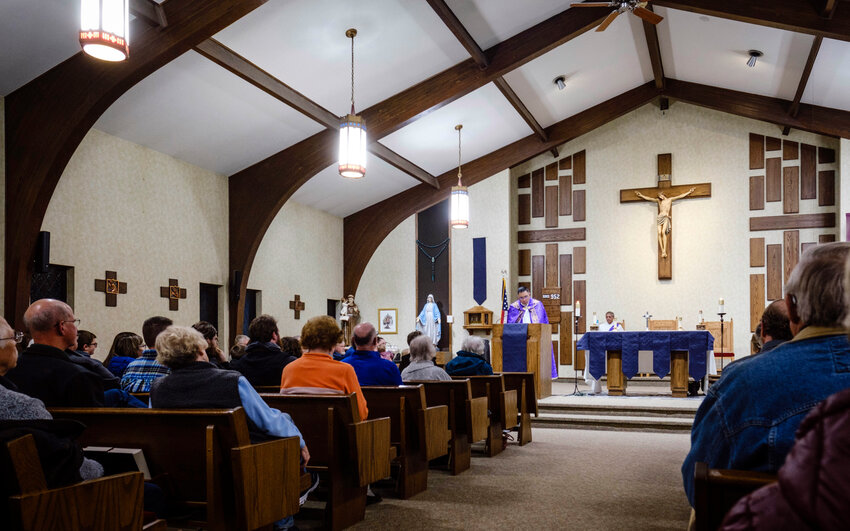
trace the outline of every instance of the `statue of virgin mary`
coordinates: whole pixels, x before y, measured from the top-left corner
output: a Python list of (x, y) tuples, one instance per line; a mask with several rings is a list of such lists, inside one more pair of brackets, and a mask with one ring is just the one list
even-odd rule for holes
[(439, 342), (441, 337), (441, 315), (437, 305), (434, 301), (433, 294), (429, 294), (426, 302), (417, 318), (416, 325), (416, 329), (425, 335), (431, 338), (432, 343), (436, 346)]

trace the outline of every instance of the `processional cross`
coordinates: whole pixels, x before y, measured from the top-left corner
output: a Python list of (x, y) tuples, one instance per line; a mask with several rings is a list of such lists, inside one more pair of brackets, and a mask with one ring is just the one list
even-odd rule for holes
[(672, 279), (672, 201), (689, 198), (711, 197), (711, 183), (702, 183), (690, 185), (672, 185), (671, 179), (672, 167), (672, 154), (658, 154), (658, 186), (654, 188), (625, 189), (620, 191), (620, 203), (643, 201), (650, 201), (658, 204), (658, 214), (656, 220), (658, 243), (658, 279)]

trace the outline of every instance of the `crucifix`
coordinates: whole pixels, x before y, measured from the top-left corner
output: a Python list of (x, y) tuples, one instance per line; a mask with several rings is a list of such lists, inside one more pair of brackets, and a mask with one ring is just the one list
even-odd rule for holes
[(701, 183), (690, 185), (672, 185), (671, 179), (672, 167), (672, 154), (658, 154), (658, 186), (654, 188), (625, 189), (620, 191), (620, 203), (643, 201), (656, 202), (658, 210), (656, 221), (656, 225), (658, 241), (658, 279), (672, 279), (672, 211), (673, 201), (689, 198), (711, 197), (711, 183)]
[(179, 308), (179, 299), (185, 299), (187, 295), (186, 289), (180, 287), (177, 279), (169, 279), (169, 286), (160, 287), (161, 298), (169, 298), (169, 311), (177, 311)]
[(300, 295), (296, 294), (293, 301), (289, 301), (289, 308), (294, 311), (294, 319), (300, 319), (300, 312), (305, 310), (305, 303), (300, 299)]
[(105, 271), (105, 279), (95, 279), (95, 290), (101, 292), (105, 293), (105, 305), (108, 307), (117, 307), (117, 294), (127, 294), (127, 284), (124, 282), (119, 282), (117, 278), (117, 273), (113, 271)]

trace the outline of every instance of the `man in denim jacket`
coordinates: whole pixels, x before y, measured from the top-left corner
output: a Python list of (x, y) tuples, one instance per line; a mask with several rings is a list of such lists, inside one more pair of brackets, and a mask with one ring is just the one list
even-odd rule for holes
[(846, 261), (850, 255), (850, 242), (818, 245), (804, 254), (785, 287), (785, 296), (793, 339), (765, 355), (748, 357), (730, 364), (724, 371), (721, 379), (710, 388), (695, 417), (691, 437), (691, 449), (682, 466), (683, 483), (689, 502), (694, 506), (694, 467), (696, 462), (705, 462), (712, 468), (777, 472), (793, 444), (796, 429), (811, 408), (832, 394), (850, 386), (850, 343), (842, 323), (845, 317), (843, 275)]

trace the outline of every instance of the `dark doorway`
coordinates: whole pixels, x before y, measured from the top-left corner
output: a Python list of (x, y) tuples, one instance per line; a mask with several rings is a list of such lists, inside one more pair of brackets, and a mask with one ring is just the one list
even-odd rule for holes
[(247, 335), (249, 326), (252, 320), (257, 316), (258, 308), (258, 301), (260, 290), (247, 289), (245, 299), (242, 333)]
[(340, 301), (336, 299), (327, 299), (327, 315), (336, 319), (337, 317), (337, 306)]
[(34, 272), (32, 278), (30, 294), (30, 302), (46, 298), (56, 299), (73, 305), (73, 301), (70, 300), (69, 293), (69, 286), (72, 280), (73, 268), (66, 266), (49, 264), (45, 273)]
[(200, 283), (199, 288), (199, 298), (200, 302), (199, 321), (206, 321), (210, 323), (219, 331), (219, 297), (221, 286), (213, 284)]

